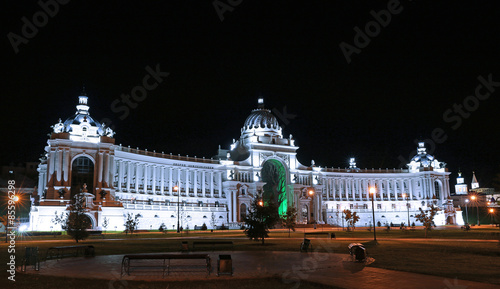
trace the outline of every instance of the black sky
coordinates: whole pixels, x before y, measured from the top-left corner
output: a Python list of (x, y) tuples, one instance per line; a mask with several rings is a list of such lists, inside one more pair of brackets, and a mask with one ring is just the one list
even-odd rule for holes
[[(10, 32), (22, 36), (23, 16), (30, 20), (42, 8), (35, 2), (8, 1), (2, 10), (3, 97), (0, 112), (2, 133), (1, 164), (37, 160), (42, 151), (52, 124), (73, 114), (81, 86), (85, 85), (93, 118), (100, 120), (110, 118), (116, 130), (116, 143), (176, 154), (209, 157), (215, 155), (219, 143), (224, 149), (239, 136), (241, 127), (260, 95), (264, 97), (268, 108), (297, 115), (286, 123), (280, 118), (286, 137), (291, 133), (300, 147), (297, 158), (307, 165), (313, 158), (318, 166), (346, 167), (349, 156), (356, 157), (359, 168), (400, 167), (399, 155), (406, 159), (416, 147), (414, 139), (429, 139), (434, 128), (442, 128), (447, 136), (447, 141), (436, 145), (433, 154), (440, 160), (446, 162), (454, 178), (459, 167), (469, 183), (474, 169), (481, 185), (490, 185), (492, 177), (500, 171), (498, 114), (500, 88), (484, 101), (454, 130), (443, 118), (443, 113), (473, 94), (479, 82), (477, 77), (492, 74), (493, 80), (500, 81), (500, 13), (493, 0), (476, 3), (469, 1), (400, 1), (402, 9), (359, 54), (352, 54), (352, 62), (348, 64), (339, 46), (342, 41), (353, 45), (354, 27), (364, 28), (373, 18), (370, 12), (386, 9), (388, 1), (243, 1), (220, 20), (212, 1), (71, 1), (60, 8), (27, 44), (20, 44), (17, 55), (7, 37)], [(111, 103), (140, 84), (147, 73), (144, 67), (157, 65), (171, 74), (122, 120), (111, 108)]]

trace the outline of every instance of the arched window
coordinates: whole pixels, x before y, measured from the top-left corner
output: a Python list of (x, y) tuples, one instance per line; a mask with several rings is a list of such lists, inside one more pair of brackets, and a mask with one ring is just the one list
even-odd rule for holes
[(73, 161), (71, 175), (71, 197), (81, 192), (84, 184), (86, 184), (88, 193), (94, 194), (94, 165), (91, 159), (84, 156), (80, 156)]
[(247, 208), (246, 203), (245, 205), (244, 203), (240, 205), (240, 221), (242, 221), (246, 218), (247, 212)]
[(441, 196), (441, 194), (440, 183), (437, 181), (434, 182), (435, 190), (435, 195), (437, 199), (438, 197), (438, 200)]

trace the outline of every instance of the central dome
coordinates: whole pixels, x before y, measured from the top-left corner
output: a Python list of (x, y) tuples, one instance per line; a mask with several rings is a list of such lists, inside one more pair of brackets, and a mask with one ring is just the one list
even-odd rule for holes
[(272, 114), (271, 110), (264, 108), (263, 98), (258, 99), (258, 108), (253, 110), (246, 120), (242, 129), (242, 137), (244, 138), (253, 136), (272, 137), (276, 136), (281, 137), (282, 130), (276, 117)]
[(275, 116), (271, 112), (270, 110), (262, 108), (252, 110), (252, 112), (247, 118), (244, 124), (244, 130), (253, 129), (264, 128), (275, 129), (279, 129), (279, 124)]

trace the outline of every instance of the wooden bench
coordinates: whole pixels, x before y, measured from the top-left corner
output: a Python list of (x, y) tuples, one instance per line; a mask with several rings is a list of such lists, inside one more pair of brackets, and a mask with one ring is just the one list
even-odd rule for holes
[[(164, 253), (160, 254), (141, 254), (125, 255), (122, 260), (121, 271), (121, 277), (125, 274), (130, 275), (131, 268), (151, 270), (152, 269), (161, 269), (163, 278), (165, 276), (165, 272), (169, 275), (172, 268), (185, 268), (194, 269), (200, 267), (207, 269), (207, 274), (210, 275), (211, 269), (211, 260), (209, 254), (171, 254)], [(205, 259), (205, 265), (179, 265), (181, 264), (173, 265), (171, 264), (171, 260), (195, 260), (198, 259)], [(139, 262), (132, 264), (131, 260), (156, 260), (161, 262), (143, 263)]]
[(198, 247), (206, 245), (211, 245), (212, 249), (212, 251), (214, 250), (216, 245), (231, 245), (232, 248), (234, 246), (233, 241), (194, 241), (193, 244), (193, 249), (197, 248), (196, 247), (197, 244), (198, 246)]
[(66, 257), (77, 257), (80, 255), (86, 257), (95, 257), (95, 250), (93, 245), (77, 245), (73, 246), (50, 247), (46, 254), (45, 260), (56, 259), (60, 259)]
[(304, 233), (304, 238), (313, 236), (325, 236), (327, 238), (335, 238), (335, 234), (334, 233), (326, 232), (313, 232), (309, 233)]

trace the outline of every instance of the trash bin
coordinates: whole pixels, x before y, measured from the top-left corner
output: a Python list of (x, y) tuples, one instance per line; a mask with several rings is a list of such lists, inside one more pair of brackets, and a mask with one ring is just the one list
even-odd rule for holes
[(38, 247), (26, 247), (25, 250), (25, 255), (22, 261), (22, 265), (21, 268), (23, 272), (25, 272), (27, 266), (33, 266), (33, 270), (34, 269), (39, 272), (40, 267), (40, 263), (38, 254), (39, 252)]
[(360, 243), (352, 243), (348, 245), (349, 253), (353, 258), (355, 262), (364, 262), (366, 259), (366, 250), (362, 244)]
[(331, 233), (330, 234), (330, 238), (332, 239), (336, 239), (336, 236), (334, 232), (333, 232)]
[(222, 274), (229, 275), (233, 276), (232, 263), (231, 255), (219, 255), (218, 261), (217, 272), (217, 276), (219, 276)]
[(312, 248), (311, 241), (309, 239), (305, 239), (304, 237), (304, 241), (301, 244), (300, 251), (303, 252), (307, 252), (309, 249), (310, 246), (312, 250)]
[(182, 251), (187, 251), (189, 250), (188, 241), (182, 241), (181, 248)]

